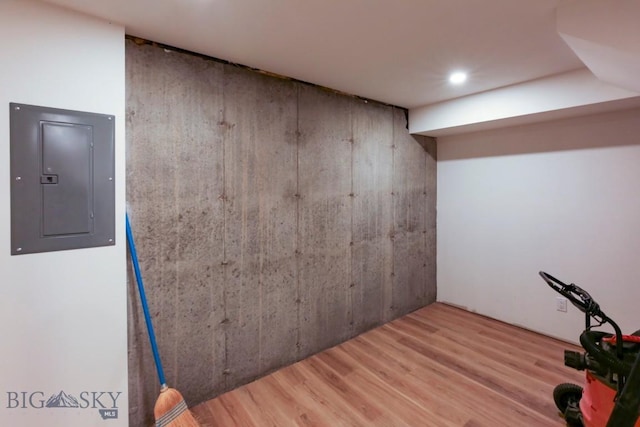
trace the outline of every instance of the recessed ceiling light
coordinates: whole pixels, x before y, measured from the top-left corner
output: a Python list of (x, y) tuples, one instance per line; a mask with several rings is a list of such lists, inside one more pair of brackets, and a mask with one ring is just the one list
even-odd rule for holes
[(449, 81), (451, 84), (458, 85), (464, 83), (467, 79), (467, 74), (464, 72), (460, 71), (456, 71), (456, 72), (451, 73), (449, 77)]

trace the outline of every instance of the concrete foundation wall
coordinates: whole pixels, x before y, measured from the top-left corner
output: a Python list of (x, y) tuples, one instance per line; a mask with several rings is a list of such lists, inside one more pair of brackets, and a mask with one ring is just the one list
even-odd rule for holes
[[(408, 135), (404, 110), (333, 93), (322, 89), (177, 52), (127, 41), (127, 200), (161, 354), (169, 384), (179, 389), (191, 406), (435, 301), (435, 237), (436, 157), (434, 140)], [(147, 425), (159, 387), (133, 279), (129, 270), (130, 425)]]

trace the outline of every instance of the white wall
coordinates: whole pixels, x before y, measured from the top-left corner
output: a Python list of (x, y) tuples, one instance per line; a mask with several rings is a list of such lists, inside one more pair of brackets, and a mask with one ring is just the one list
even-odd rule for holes
[[(40, 3), (26, 0), (2, 0), (0, 6), (0, 338), (2, 342), (0, 356), (0, 425), (16, 427), (41, 425), (65, 427), (74, 426), (126, 426), (128, 419), (126, 315), (126, 243), (124, 235), (125, 184), (124, 161), (124, 31), (122, 27)], [(9, 102), (14, 102), (116, 115), (116, 194), (117, 231), (116, 246), (16, 256), (10, 256)], [(88, 403), (96, 408), (35, 408), (52, 395), (61, 391), (74, 396), (83, 407)], [(98, 412), (101, 403), (107, 408), (118, 407), (118, 420), (103, 420)]]
[(553, 336), (576, 342), (583, 327), (583, 315), (570, 305), (568, 313), (557, 312), (555, 306), (556, 294), (538, 276), (538, 270), (544, 270), (560, 279), (583, 286), (601, 305), (602, 309), (629, 333), (640, 328), (640, 186), (640, 109), (439, 138), (438, 143), (438, 179), (437, 254), (438, 299), (495, 318)]

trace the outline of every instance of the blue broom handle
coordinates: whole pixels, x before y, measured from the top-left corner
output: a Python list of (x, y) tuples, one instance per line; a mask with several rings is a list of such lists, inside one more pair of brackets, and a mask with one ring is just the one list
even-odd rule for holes
[(142, 305), (151, 346), (160, 383), (162, 387), (166, 386), (165, 376), (163, 370), (160, 358), (157, 344), (150, 315), (145, 293), (136, 250), (133, 235), (130, 224), (128, 214), (126, 214), (126, 233), (137, 283)]

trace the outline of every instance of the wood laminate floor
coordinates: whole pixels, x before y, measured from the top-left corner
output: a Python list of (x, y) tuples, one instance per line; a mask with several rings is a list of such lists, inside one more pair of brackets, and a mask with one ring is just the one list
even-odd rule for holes
[(191, 409), (205, 427), (271, 426), (358, 426), (511, 427), (564, 426), (552, 400), (552, 391), (556, 384), (563, 382), (582, 382), (582, 374), (563, 366), (563, 349), (578, 349), (560, 341), (442, 304), (436, 303), (372, 330), (346, 342)]

